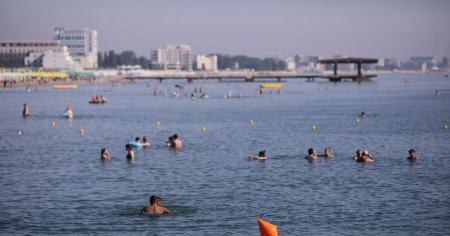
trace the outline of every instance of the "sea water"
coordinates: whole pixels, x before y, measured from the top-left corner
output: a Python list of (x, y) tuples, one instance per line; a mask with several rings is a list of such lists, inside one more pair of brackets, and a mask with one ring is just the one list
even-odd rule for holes
[[(261, 95), (255, 92), (260, 83), (239, 83), (230, 81), (202, 80), (189, 84), (182, 80), (155, 81), (146, 80), (114, 87), (110, 84), (94, 85), (81, 85), (75, 90), (54, 90), (49, 87), (27, 92), (25, 88), (0, 89), (0, 234), (40, 235), (57, 234), (146, 235), (259, 235), (256, 216), (277, 225), (279, 235), (445, 235), (450, 233), (450, 132), (442, 127), (450, 122), (450, 80), (441, 74), (421, 75), (382, 75), (366, 83), (291, 80), (285, 80), (281, 95), (266, 89)], [(138, 213), (153, 194), (163, 198), (163, 204), (173, 212), (171, 216), (149, 217)], [(125, 144), (137, 137), (148, 136), (152, 145), (149, 149), (136, 150), (136, 159), (130, 163), (126, 158)], [(309, 148), (315, 148), (320, 155), (326, 147), (330, 147), (335, 157), (309, 162), (303, 158)], [(353, 158), (357, 149), (368, 150), (377, 161), (369, 164), (356, 163)], [(176, 133), (185, 144), (180, 151), (169, 149), (165, 143), (168, 137)], [(109, 103), (101, 105), (87, 104), (92, 95), (105, 95)], [(256, 154), (266, 149), (267, 161), (247, 161), (245, 157)], [(190, 99), (195, 87), (209, 94), (209, 99)], [(420, 159), (413, 163), (406, 160), (410, 148), (415, 148)], [(111, 161), (100, 162), (100, 150), (107, 147), (111, 155)], [(74, 120), (68, 120), (61, 115), (68, 105), (74, 110)], [(30, 117), (26, 120), (21, 117), (23, 102), (30, 106)], [(223, 99), (232, 90), (233, 99)], [(172, 98), (173, 91), (181, 94), (177, 99)], [(174, 85), (186, 85), (183, 91)], [(362, 111), (367, 115), (356, 120)]]

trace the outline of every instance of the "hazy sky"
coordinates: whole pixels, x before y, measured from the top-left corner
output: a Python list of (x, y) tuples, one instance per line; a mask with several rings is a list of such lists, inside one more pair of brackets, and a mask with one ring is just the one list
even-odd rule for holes
[(404, 58), (423, 55), (450, 56), (450, 0), (269, 0), (122, 0), (0, 0), (0, 41), (23, 40), (50, 40), (55, 26), (64, 26), (69, 29), (91, 28), (99, 32), (99, 51), (112, 49), (118, 51), (133, 50), (140, 55), (149, 56), (150, 49), (160, 48), (167, 44), (176, 43), (190, 44), (193, 48), (194, 53), (225, 53), (233, 55), (241, 54), (260, 57), (276, 56), (280, 57), (291, 56), (295, 54), (331, 56), (338, 54), (347, 54), (351, 56), (382, 57), (397, 57)]

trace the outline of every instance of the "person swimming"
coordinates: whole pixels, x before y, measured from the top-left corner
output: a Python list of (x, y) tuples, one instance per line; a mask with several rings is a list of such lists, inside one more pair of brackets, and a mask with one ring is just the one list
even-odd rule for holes
[(144, 135), (143, 140), (142, 146), (145, 147), (149, 147), (151, 145), (147, 136), (145, 136)]
[(70, 106), (68, 106), (65, 111), (66, 116), (68, 119), (72, 119), (73, 117), (73, 112)]
[(258, 155), (259, 156), (248, 156), (247, 159), (250, 160), (266, 160), (267, 158), (265, 154), (265, 152), (267, 151), (263, 150), (259, 152)]
[(356, 152), (356, 156), (354, 158), (355, 162), (356, 161), (360, 158), (362, 157), (363, 151), (360, 149), (359, 148)]
[(134, 151), (133, 151), (131, 146), (130, 144), (127, 144), (126, 143), (125, 148), (127, 152), (127, 156), (126, 156), (128, 160), (134, 160), (135, 156)]
[(135, 139), (135, 143), (141, 143), (140, 137), (136, 137)]
[(324, 154), (319, 156), (322, 157), (326, 157), (324, 158), (328, 159), (332, 157), (334, 157), (331, 152), (331, 150), (328, 146), (326, 149), (325, 147)]
[(309, 149), (308, 150), (308, 156), (305, 156), (305, 159), (314, 160), (316, 160), (318, 157), (316, 153), (315, 149), (311, 148)]
[(366, 163), (373, 162), (375, 161), (372, 156), (371, 156), (367, 150), (365, 150), (362, 152), (362, 156), (355, 161), (360, 162)]
[(110, 155), (107, 149), (106, 148), (102, 148), (101, 153), (101, 159), (102, 161), (109, 160), (110, 160)]
[(407, 158), (407, 159), (411, 161), (415, 161), (419, 159), (419, 158), (416, 154), (416, 153), (415, 149), (411, 149), (408, 151), (409, 155)]
[(161, 202), (162, 200), (161, 198), (154, 195), (152, 195), (149, 200), (150, 204), (150, 205), (145, 206), (141, 211), (142, 214), (156, 215), (171, 214), (171, 213), (167, 208), (163, 207)]
[(25, 103), (23, 106), (23, 110), (22, 114), (24, 118), (27, 118), (29, 115), (29, 108), (27, 104)]
[(171, 143), (170, 146), (171, 147), (177, 149), (181, 149), (183, 145), (181, 140), (179, 138), (177, 134), (175, 134), (171, 137), (173, 138)]

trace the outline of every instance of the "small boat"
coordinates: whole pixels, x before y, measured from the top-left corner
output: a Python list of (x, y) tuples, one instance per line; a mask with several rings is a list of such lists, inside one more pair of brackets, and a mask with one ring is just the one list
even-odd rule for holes
[(75, 89), (77, 88), (77, 84), (56, 84), (52, 86), (54, 87), (52, 88), (57, 89)]
[(262, 89), (263, 88), (281, 89), (284, 85), (281, 83), (262, 83), (264, 84), (260, 84), (260, 88)]

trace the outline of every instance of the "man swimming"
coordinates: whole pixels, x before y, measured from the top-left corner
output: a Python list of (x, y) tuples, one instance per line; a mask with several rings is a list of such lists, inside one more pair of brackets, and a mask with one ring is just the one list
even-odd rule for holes
[(267, 158), (265, 154), (265, 150), (261, 151), (258, 154), (258, 156), (248, 156), (247, 159), (250, 160), (266, 160)]
[(407, 159), (411, 161), (415, 161), (419, 159), (419, 158), (416, 154), (416, 153), (415, 149), (411, 149), (408, 151), (409, 155), (407, 158)]
[(369, 154), (367, 150), (364, 150), (361, 157), (357, 159), (357, 162), (362, 162), (366, 163), (373, 162), (375, 161), (371, 155)]
[(309, 149), (308, 150), (308, 156), (305, 156), (305, 159), (314, 160), (316, 160), (318, 158), (316, 153), (315, 149), (311, 148)]
[(151, 205), (146, 206), (142, 209), (141, 213), (146, 214), (156, 215), (167, 214), (171, 214), (171, 213), (167, 208), (163, 207), (161, 201), (162, 199), (154, 195), (152, 195), (149, 200), (150, 204)]

